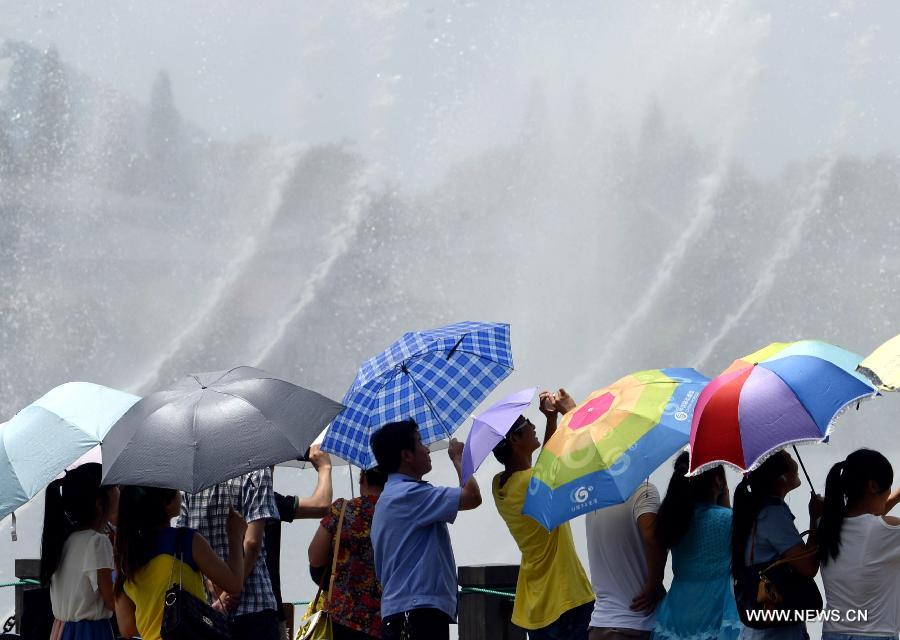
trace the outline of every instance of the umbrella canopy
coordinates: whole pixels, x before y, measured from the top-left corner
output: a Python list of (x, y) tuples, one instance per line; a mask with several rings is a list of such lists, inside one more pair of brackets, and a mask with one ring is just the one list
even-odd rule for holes
[(171, 488), (193, 493), (242, 474), (302, 456), (323, 427), (337, 415), (343, 406), (315, 392), (272, 377), (259, 369), (243, 366), (226, 371), (192, 374), (168, 388), (153, 393), (134, 405), (109, 431), (102, 445), (104, 484), (132, 484)]
[(88, 382), (69, 382), (53, 389), (18, 413), (8, 422), (0, 426), (0, 518), (4, 517), (36, 495), (69, 466), (99, 444), (110, 428), (140, 397)]
[(709, 378), (692, 369), (667, 368), (633, 373), (591, 394), (585, 402), (566, 414), (538, 457), (523, 510), (549, 530), (581, 514), (626, 501), (641, 482), (664, 461), (687, 444), (694, 407)]
[(900, 391), (900, 334), (880, 346), (857, 367), (857, 371), (863, 374), (877, 387), (883, 391)]
[[(304, 458), (296, 458), (277, 464), (281, 467), (289, 467), (303, 469), (312, 468), (311, 462)], [(348, 462), (338, 456), (330, 455), (332, 467), (344, 466), (348, 466)], [(313, 441), (310, 445), (322, 445), (327, 432), (327, 428), (326, 426)]]
[(829, 433), (835, 418), (848, 404), (875, 395), (876, 391), (855, 369), (860, 360), (859, 356), (830, 344), (812, 339), (791, 343), (775, 343), (736, 361), (705, 388), (698, 402), (691, 426), (690, 474), (695, 474), (724, 463), (743, 471), (753, 470), (769, 455), (791, 444), (824, 440)]
[(534, 387), (517, 392), (507, 397), (494, 405), (473, 419), (473, 424), (468, 435), (463, 452), (460, 486), (464, 486), (468, 480), (480, 466), (500, 441), (504, 439), (513, 424), (525, 408), (529, 406), (538, 388)]
[(461, 322), (436, 329), (406, 334), (386, 350), (363, 364), (343, 401), (347, 407), (330, 426), (322, 448), (366, 470), (376, 463), (369, 444), (373, 432), (388, 422), (412, 418), (419, 424), (422, 440), (426, 444), (449, 437), (500, 382), (512, 371), (513, 365), (508, 324)]

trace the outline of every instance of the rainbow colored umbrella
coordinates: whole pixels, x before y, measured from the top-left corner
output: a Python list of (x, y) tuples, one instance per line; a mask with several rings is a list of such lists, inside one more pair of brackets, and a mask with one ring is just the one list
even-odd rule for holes
[(774, 343), (735, 362), (704, 389), (693, 416), (690, 439), (691, 445), (690, 473), (694, 474), (724, 463), (743, 471), (752, 470), (771, 454), (792, 444), (821, 441), (827, 437), (836, 417), (847, 405), (875, 395), (876, 391), (866, 379), (855, 371), (861, 357), (822, 341), (804, 340), (792, 343)]
[(668, 458), (687, 444), (694, 407), (709, 378), (692, 369), (656, 369), (631, 374), (591, 394), (585, 402), (566, 414), (553, 435), (543, 448), (535, 466), (523, 510), (549, 530), (583, 513), (626, 501), (640, 483)]

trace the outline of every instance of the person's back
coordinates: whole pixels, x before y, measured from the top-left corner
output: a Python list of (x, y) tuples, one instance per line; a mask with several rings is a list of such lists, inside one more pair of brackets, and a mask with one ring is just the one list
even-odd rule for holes
[[(862, 632), (893, 637), (900, 631), (900, 525), (887, 524), (882, 517), (870, 514), (844, 518), (841, 530), (841, 550), (839, 556), (822, 565), (821, 571), (828, 609), (841, 611), (841, 620), (827, 620), (822, 628), (826, 632), (858, 635)], [(866, 611), (866, 620), (855, 620), (858, 611)]]
[[(236, 639), (275, 640), (279, 631), (278, 606), (267, 567), (264, 534), (266, 520), (279, 518), (272, 485), (272, 473), (270, 469), (262, 469), (219, 484), (192, 495), (185, 495), (179, 525), (196, 529), (209, 543), (220, 558), (228, 554), (228, 538), (225, 527), (230, 507), (238, 510), (248, 523), (248, 532), (245, 541), (245, 580), (241, 594), (225, 594), (222, 599), (228, 602)], [(255, 540), (255, 559), (248, 550), (248, 539)]]
[(173, 583), (182, 585), (187, 592), (206, 603), (207, 597), (202, 576), (192, 554), (192, 543), (195, 532), (190, 529), (178, 529), (166, 527), (157, 535), (147, 562), (133, 577), (124, 581), (123, 590), (135, 605), (135, 621), (142, 640), (158, 640), (163, 619), (165, 594)]
[(181, 512), (181, 493), (175, 490), (151, 487), (122, 486), (115, 556), (117, 568), (115, 610), (120, 633), (125, 639), (139, 635), (145, 640), (160, 640), (163, 620), (165, 594), (173, 584), (181, 584), (185, 590), (203, 602), (207, 601), (203, 576), (229, 590), (239, 592), (243, 581), (243, 540), (247, 524), (237, 512), (230, 510), (226, 520), (226, 534), (228, 542), (227, 561), (217, 556), (206, 539), (191, 529), (170, 527), (171, 520)]
[(657, 612), (656, 627), (653, 637), (671, 640), (693, 638), (705, 633), (720, 640), (738, 637), (742, 629), (735, 604), (730, 575), (730, 540), (732, 516), (730, 508), (706, 503), (696, 505), (690, 528), (682, 540), (671, 549), (673, 578), (671, 587)]
[(861, 449), (850, 454), (845, 460), (834, 465), (827, 476), (823, 514), (817, 530), (822, 574), (827, 610), (839, 612), (838, 616), (830, 615), (823, 624), (823, 639), (838, 640), (846, 637), (897, 638), (900, 631), (900, 518), (886, 515), (900, 500), (900, 491), (890, 493), (893, 476), (892, 467), (885, 457), (876, 451)]
[(111, 571), (113, 567), (113, 549), (107, 535), (94, 530), (89, 529), (72, 533), (65, 542), (62, 559), (50, 582), (50, 596), (54, 617), (60, 621), (67, 622), (82, 620), (104, 620), (112, 617), (112, 610), (106, 607), (99, 591), (97, 571), (105, 569)]
[(106, 533), (109, 519), (117, 509), (118, 487), (101, 486), (101, 466), (96, 463), (88, 463), (67, 472), (63, 478), (53, 481), (45, 490), (45, 509), (41, 543), (41, 584), (48, 586), (54, 620), (51, 635), (65, 640), (77, 639), (90, 640), (94, 638), (108, 640), (112, 638), (111, 616), (114, 605), (112, 574), (114, 566), (112, 545)]
[(742, 629), (733, 593), (730, 568), (732, 516), (727, 480), (723, 467), (716, 467), (690, 477), (686, 475), (689, 469), (689, 454), (683, 451), (675, 460), (671, 478), (657, 517), (657, 536), (662, 546), (671, 550), (673, 578), (670, 588), (657, 610), (656, 621), (653, 637), (662, 640), (696, 640), (700, 639), (733, 640), (738, 637)]
[(605, 508), (586, 514), (586, 528), (591, 581), (596, 599), (591, 621), (592, 633), (594, 629), (629, 630), (645, 633), (647, 638), (654, 624), (655, 616), (653, 612), (632, 609), (634, 599), (646, 588), (648, 580), (648, 559), (645, 550), (646, 539), (638, 524), (642, 516), (654, 516), (659, 508), (659, 494), (655, 486), (649, 483), (641, 484), (625, 503)]
[[(371, 537), (372, 522), (379, 495), (363, 495), (347, 501), (341, 532), (340, 549), (336, 564), (332, 598), (329, 608), (334, 622), (372, 637), (379, 637), (381, 622), (380, 610), (381, 604), (381, 587), (375, 575), (374, 552)], [(333, 537), (336, 533), (344, 500), (340, 499), (333, 504), (330, 514), (321, 521), (321, 526)]]

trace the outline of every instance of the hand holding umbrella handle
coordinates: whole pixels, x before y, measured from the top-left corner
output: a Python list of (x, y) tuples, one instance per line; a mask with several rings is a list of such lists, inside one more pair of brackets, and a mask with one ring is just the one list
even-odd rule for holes
[(455, 466), (460, 467), (464, 448), (463, 443), (454, 438), (449, 439), (448, 451), (448, 455)]

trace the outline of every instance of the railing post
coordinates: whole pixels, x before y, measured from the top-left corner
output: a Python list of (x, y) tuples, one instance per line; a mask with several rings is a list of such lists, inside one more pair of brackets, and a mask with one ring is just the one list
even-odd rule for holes
[[(53, 613), (50, 608), (50, 590), (37, 584), (16, 585), (16, 632), (24, 638), (49, 638), (51, 629), (53, 625)], [(39, 580), (41, 575), (41, 561), (29, 558), (17, 558), (14, 572), (19, 580)], [(39, 590), (26, 596), (25, 592)]]
[[(493, 593), (460, 593), (458, 627), (460, 640), (526, 640), (525, 631), (513, 625), (511, 619), (513, 600)], [(514, 593), (518, 575), (519, 565), (486, 565), (462, 566), (458, 568), (459, 585), (462, 589), (474, 588)]]

